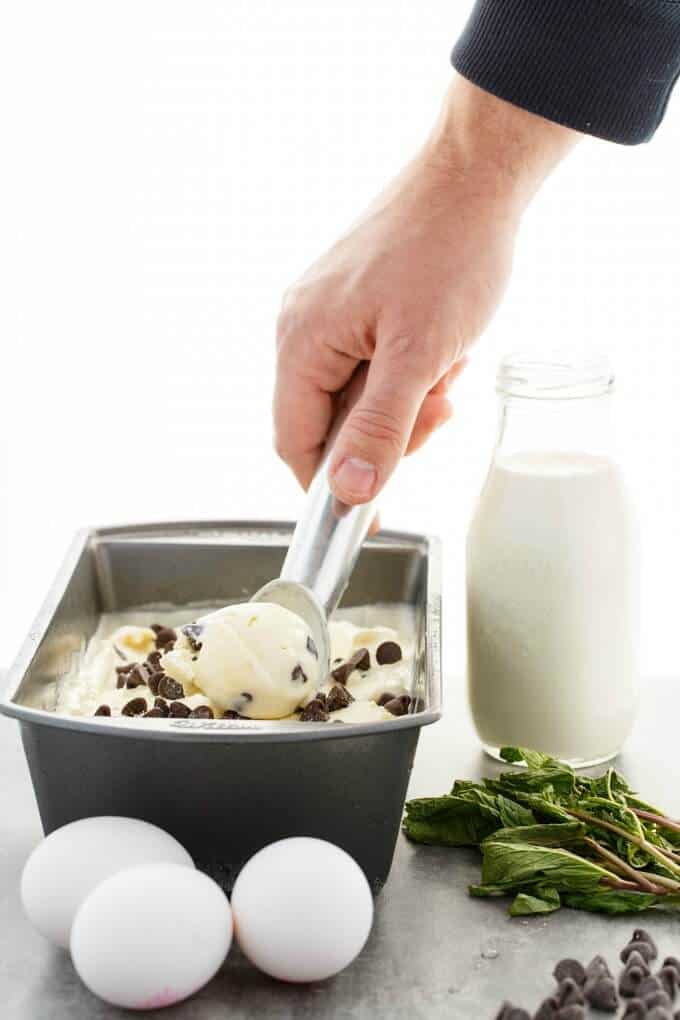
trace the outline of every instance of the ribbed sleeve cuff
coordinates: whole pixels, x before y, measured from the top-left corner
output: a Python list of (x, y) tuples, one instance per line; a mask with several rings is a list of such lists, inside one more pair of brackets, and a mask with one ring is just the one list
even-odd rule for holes
[(457, 70), (480, 88), (529, 111), (582, 132), (625, 144), (636, 144), (650, 139), (661, 121), (674, 84), (680, 70), (680, 0), (477, 0), (464, 32), (453, 50), (452, 61)]

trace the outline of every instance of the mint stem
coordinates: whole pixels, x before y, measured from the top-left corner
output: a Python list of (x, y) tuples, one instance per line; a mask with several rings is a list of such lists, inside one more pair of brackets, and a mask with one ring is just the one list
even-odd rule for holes
[(569, 807), (567, 811), (575, 817), (587, 823), (596, 828), (602, 828), (611, 832), (644, 850), (659, 863), (677, 877), (680, 878), (680, 865), (659, 848), (650, 843), (646, 839), (638, 837), (618, 826), (582, 811)]
[[(645, 891), (659, 895), (664, 895), (667, 891), (651, 881), (643, 874), (632, 867), (615, 854), (607, 849), (591, 837), (584, 837), (583, 841), (587, 845), (602, 857), (619, 870), (640, 888)], [(676, 890), (680, 891), (680, 883), (673, 883)]]
[(630, 808), (638, 817), (656, 824), (661, 827), (680, 833), (680, 823), (667, 817), (650, 812), (634, 808)]

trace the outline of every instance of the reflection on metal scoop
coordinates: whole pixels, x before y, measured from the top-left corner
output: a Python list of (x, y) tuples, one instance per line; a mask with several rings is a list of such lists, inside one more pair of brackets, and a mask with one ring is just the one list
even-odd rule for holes
[(330, 642), (327, 620), (337, 606), (346, 588), (361, 548), (375, 514), (374, 502), (351, 507), (339, 502), (330, 489), (328, 474), (332, 442), (364, 382), (364, 373), (360, 373), (352, 382), (343, 410), (336, 420), (326, 447), (327, 451), (307, 494), (302, 515), (297, 525), (279, 578), (268, 583), (252, 597), (252, 601), (267, 601), (277, 603), (297, 613), (309, 626), (319, 654), (320, 676), (326, 677), (330, 669)]

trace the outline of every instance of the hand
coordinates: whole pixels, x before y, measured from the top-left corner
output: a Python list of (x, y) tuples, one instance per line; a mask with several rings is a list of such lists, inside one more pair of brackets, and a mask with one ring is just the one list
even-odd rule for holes
[(514, 244), (521, 214), (542, 180), (576, 140), (577, 134), (505, 103), (458, 78), (448, 94), (440, 120), (424, 148), (368, 210), (360, 221), (286, 293), (278, 325), (278, 356), (274, 411), (277, 450), (306, 488), (313, 477), (342, 392), (362, 363), (369, 363), (364, 389), (335, 440), (330, 467), (331, 484), (338, 499), (353, 505), (375, 498), (403, 454), (419, 447), (452, 413), (447, 390), (462, 368), (467, 350), (485, 327), (498, 304), (510, 274)]

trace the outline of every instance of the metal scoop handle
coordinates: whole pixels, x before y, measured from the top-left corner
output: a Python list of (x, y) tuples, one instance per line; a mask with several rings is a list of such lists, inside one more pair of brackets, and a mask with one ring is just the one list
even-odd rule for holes
[(374, 502), (351, 507), (339, 502), (330, 489), (328, 473), (331, 454), (327, 453), (308, 491), (302, 515), (297, 524), (280, 576), (282, 580), (300, 583), (313, 592), (322, 606), (327, 617), (335, 610), (347, 586), (358, 556), (375, 514)]

